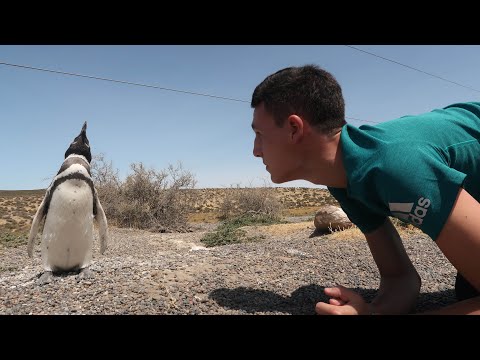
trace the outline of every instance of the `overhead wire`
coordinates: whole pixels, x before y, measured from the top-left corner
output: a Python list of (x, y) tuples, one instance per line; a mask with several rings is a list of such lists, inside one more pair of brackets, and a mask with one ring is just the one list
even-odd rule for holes
[[(87, 75), (76, 73), (62, 71), (42, 68), (5, 62), (0, 61), (0, 65), (10, 66), (15, 67), (46, 72), (59, 74), (64, 75), (80, 77), (91, 79), (114, 82), (129, 85), (139, 86), (158, 89), (162, 90), (169, 91), (213, 98), (224, 100), (227, 100), (239, 102), (250, 103), (250, 101), (228, 97), (214, 95), (196, 92), (191, 91), (181, 90), (153, 85), (139, 83), (96, 76)], [(346, 117), (346, 118), (364, 122), (377, 123), (377, 122), (350, 117)]]
[[(206, 97), (237, 102), (249, 103), (249, 101), (240, 99), (209, 94), (177, 89), (128, 81), (81, 74), (56, 70), (41, 68), (32, 66), (9, 63), (0, 61), (0, 65), (10, 66), (15, 67), (64, 75), (80, 77), (92, 79), (112, 82), (135, 86), (139, 86), (174, 92)], [(376, 57), (410, 69), (439, 79), (480, 93), (480, 90), (478, 90), (473, 88), (428, 72), (416, 68), (399, 62), (356, 47), (351, 45), (345, 45), (345, 46), (354, 50), (368, 54), (368, 55)], [(351, 117), (346, 116), (346, 118), (358, 121), (378, 124), (379, 122)]]
[(428, 72), (424, 71), (408, 65), (401, 63), (397, 61), (393, 60), (387, 58), (368, 51), (349, 45), (344, 45), (347, 47), (367, 54), (396, 64), (410, 69), (419, 72), (436, 78), (465, 88), (478, 92), (480, 92), (480, 90), (475, 89), (469, 86), (464, 85), (459, 83)]
[(162, 90), (182, 93), (200, 96), (202, 96), (226, 100), (241, 102), (247, 102), (249, 101), (232, 98), (208, 94), (189, 91), (175, 89), (153, 85), (144, 84), (121, 80), (117, 80), (108, 78), (80, 74), (55, 70), (47, 69), (24, 65), (14, 64), (12, 63), (0, 62), (0, 65), (4, 65), (29, 69), (34, 70), (47, 72), (79, 77), (113, 82), (125, 84), (130, 85), (140, 86), (158, 89)]

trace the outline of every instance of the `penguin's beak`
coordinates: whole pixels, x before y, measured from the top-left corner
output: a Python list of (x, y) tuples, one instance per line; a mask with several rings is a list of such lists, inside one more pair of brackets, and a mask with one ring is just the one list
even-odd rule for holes
[(87, 122), (86, 120), (83, 125), (81, 130), (81, 134), (85, 134), (86, 136)]
[(89, 144), (86, 133), (87, 125), (87, 121), (85, 121), (83, 125), (80, 133), (80, 137), (82, 140), (82, 142), (88, 146)]

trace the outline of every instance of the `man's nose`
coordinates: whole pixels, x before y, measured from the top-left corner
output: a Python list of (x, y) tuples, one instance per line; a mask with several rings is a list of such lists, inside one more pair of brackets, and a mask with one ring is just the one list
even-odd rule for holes
[(254, 158), (255, 157), (262, 157), (262, 153), (261, 152), (257, 146), (254, 146), (253, 151)]

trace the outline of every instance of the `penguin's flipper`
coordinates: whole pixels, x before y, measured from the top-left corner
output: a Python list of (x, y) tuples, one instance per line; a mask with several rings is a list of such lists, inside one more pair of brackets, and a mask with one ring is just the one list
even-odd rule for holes
[(39, 227), (42, 221), (45, 216), (45, 206), (46, 200), (48, 196), (45, 196), (34, 217), (31, 227), (28, 240), (27, 251), (29, 257), (33, 257), (33, 251), (35, 239), (39, 229)]
[(96, 204), (96, 210), (95, 219), (97, 223), (99, 231), (100, 243), (100, 253), (103, 254), (107, 248), (108, 238), (108, 228), (106, 216), (104, 212), (103, 208), (100, 203), (96, 190), (95, 191), (94, 200)]

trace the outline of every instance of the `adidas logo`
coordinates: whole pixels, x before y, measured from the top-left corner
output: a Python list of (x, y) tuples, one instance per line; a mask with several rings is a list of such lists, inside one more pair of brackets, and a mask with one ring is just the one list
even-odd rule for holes
[(391, 214), (395, 217), (410, 223), (416, 226), (421, 226), (423, 222), (423, 219), (426, 215), (428, 211), (428, 207), (431, 205), (431, 201), (427, 198), (421, 197), (418, 201), (414, 209), (414, 202), (408, 203), (389, 203), (389, 207)]

